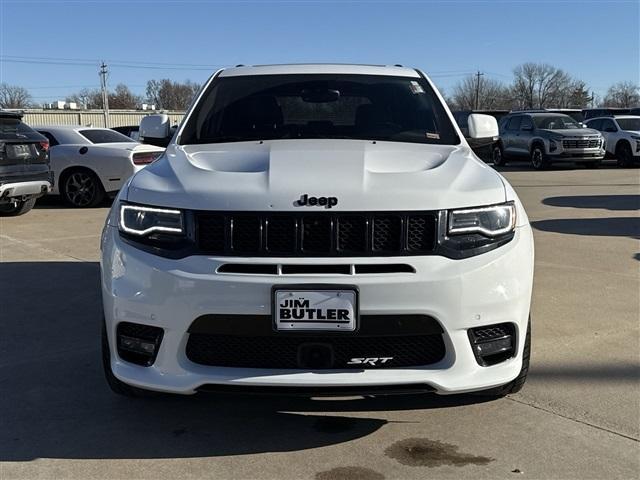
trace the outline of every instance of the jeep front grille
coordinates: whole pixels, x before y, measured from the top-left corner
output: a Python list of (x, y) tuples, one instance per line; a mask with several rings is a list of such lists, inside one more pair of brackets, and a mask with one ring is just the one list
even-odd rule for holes
[(315, 213), (305, 214), (241, 212), (236, 213), (214, 212), (196, 212), (197, 242), (201, 253), (236, 256), (373, 256), (422, 255), (431, 253), (436, 246), (437, 230), (437, 214), (432, 212), (390, 213)]
[(569, 140), (563, 140), (563, 148), (567, 149), (584, 148), (596, 148), (600, 146), (600, 139), (571, 139)]

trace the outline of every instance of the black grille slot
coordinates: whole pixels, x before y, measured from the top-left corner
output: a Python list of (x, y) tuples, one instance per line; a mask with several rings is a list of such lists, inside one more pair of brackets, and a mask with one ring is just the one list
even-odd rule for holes
[(434, 215), (423, 215), (419, 216), (412, 216), (408, 217), (407, 240), (407, 248), (411, 251), (428, 251), (433, 249), (435, 245), (436, 233), (436, 219)]
[(415, 269), (411, 265), (405, 264), (365, 264), (361, 265), (355, 265), (355, 274), (374, 274), (397, 273), (415, 273)]
[(296, 257), (422, 255), (432, 253), (436, 246), (437, 236), (437, 216), (435, 212), (381, 213), (365, 213), (361, 212), (301, 214), (297, 212), (275, 214), (256, 212), (195, 212), (198, 253), (232, 256), (271, 256)]
[(351, 272), (351, 266), (347, 264), (342, 265), (282, 265), (282, 275), (295, 274), (332, 274), (349, 275)]
[[(274, 368), (289, 369), (302, 368), (301, 349), (312, 348), (315, 344), (331, 350), (332, 354), (330, 362), (313, 369), (356, 369), (406, 367), (428, 365), (435, 363), (444, 358), (445, 348), (441, 334), (369, 337), (363, 336), (325, 336), (315, 335), (311, 338), (300, 336), (243, 336), (190, 333), (186, 349), (187, 357), (194, 363), (211, 366), (255, 368)], [(376, 365), (348, 364), (352, 358), (369, 358), (372, 357), (391, 357), (383, 364)]]
[(225, 250), (225, 219), (223, 215), (209, 214), (203, 214), (198, 217), (198, 231), (197, 231), (199, 246), (203, 251), (221, 253)]
[(259, 217), (255, 216), (234, 216), (231, 221), (232, 242), (231, 247), (234, 252), (249, 253), (261, 250), (261, 221)]
[(261, 264), (223, 264), (217, 269), (218, 273), (245, 274), (272, 275), (278, 275), (278, 269), (277, 265)]
[(363, 216), (342, 216), (338, 218), (337, 250), (345, 252), (361, 252), (366, 250), (367, 240), (367, 219)]
[(312, 216), (303, 218), (302, 227), (303, 231), (302, 236), (302, 251), (306, 253), (327, 253), (331, 251), (332, 245), (332, 221), (331, 217), (325, 216)]
[(402, 230), (402, 222), (400, 217), (396, 216), (376, 216), (373, 221), (373, 240), (372, 242), (374, 251), (390, 251), (399, 250), (401, 246)]
[(267, 237), (266, 247), (267, 251), (273, 253), (290, 254), (295, 252), (297, 241), (296, 235), (297, 231), (297, 221), (294, 217), (282, 216), (273, 216), (267, 218), (266, 225)]

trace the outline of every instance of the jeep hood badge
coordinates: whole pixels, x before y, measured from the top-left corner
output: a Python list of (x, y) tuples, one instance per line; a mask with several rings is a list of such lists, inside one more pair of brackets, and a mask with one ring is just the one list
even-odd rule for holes
[(337, 197), (323, 197), (325, 196), (317, 197), (310, 196), (307, 194), (302, 194), (300, 198), (294, 202), (294, 206), (322, 206), (329, 209), (338, 204), (338, 200)]

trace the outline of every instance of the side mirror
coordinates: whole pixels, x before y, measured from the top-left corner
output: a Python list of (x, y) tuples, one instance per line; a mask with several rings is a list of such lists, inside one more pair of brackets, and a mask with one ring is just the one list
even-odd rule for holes
[(473, 113), (469, 115), (468, 122), (469, 138), (476, 139), (499, 136), (499, 132), (497, 120), (493, 116)]
[(158, 114), (156, 115), (150, 115), (143, 118), (140, 123), (139, 131), (140, 141), (149, 140), (170, 140), (171, 136), (170, 127), (172, 126), (168, 115), (164, 114)]

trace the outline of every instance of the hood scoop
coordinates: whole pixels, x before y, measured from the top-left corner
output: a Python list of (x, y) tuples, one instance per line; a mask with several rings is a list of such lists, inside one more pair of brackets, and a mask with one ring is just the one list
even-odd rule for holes
[(235, 173), (252, 173), (265, 172), (269, 170), (269, 151), (265, 148), (249, 148), (245, 150), (229, 150), (225, 149), (202, 151), (196, 151), (190, 155), (190, 159), (193, 166), (204, 170), (213, 171)]

